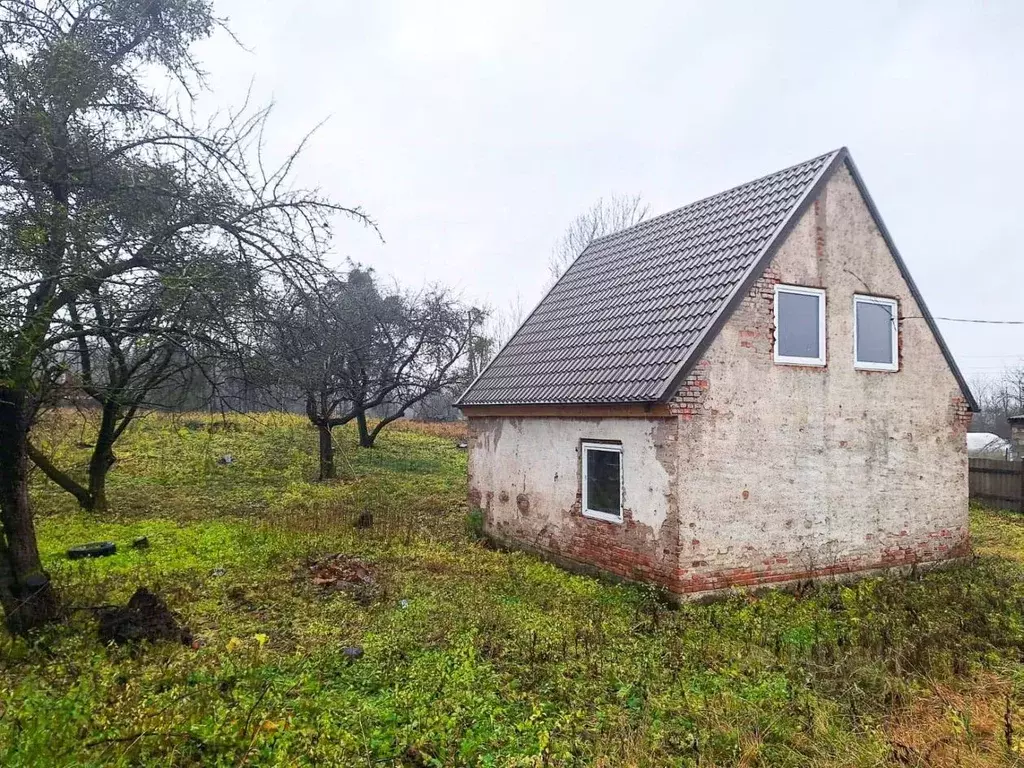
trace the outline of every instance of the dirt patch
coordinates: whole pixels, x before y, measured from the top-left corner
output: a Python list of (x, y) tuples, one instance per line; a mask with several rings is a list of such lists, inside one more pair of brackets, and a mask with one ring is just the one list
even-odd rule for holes
[(308, 570), (312, 584), (325, 590), (344, 592), (361, 604), (368, 605), (383, 596), (384, 591), (373, 567), (361, 560), (344, 554), (340, 553), (325, 556), (308, 564)]
[(187, 645), (192, 643), (192, 635), (188, 627), (183, 626), (161, 598), (144, 587), (139, 587), (125, 606), (104, 607), (98, 611), (99, 621), (98, 633), (101, 641), (105, 644), (114, 643), (120, 645), (139, 642), (144, 640), (152, 642), (165, 640), (180, 642)]

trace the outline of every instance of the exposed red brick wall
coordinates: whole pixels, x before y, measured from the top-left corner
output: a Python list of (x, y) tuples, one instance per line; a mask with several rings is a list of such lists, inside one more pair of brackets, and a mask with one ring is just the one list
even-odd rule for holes
[(758, 563), (747, 566), (718, 569), (698, 568), (678, 570), (678, 592), (682, 594), (789, 581), (796, 581), (896, 567), (927, 564), (970, 555), (970, 541), (968, 532), (964, 529), (952, 530), (942, 529), (937, 531), (912, 533), (902, 530), (895, 536), (886, 537), (888, 543), (881, 543), (873, 552), (832, 558), (828, 562), (814, 563), (809, 561), (793, 562), (793, 555), (768, 557)]
[(689, 420), (700, 415), (703, 411), (709, 387), (709, 380), (707, 374), (708, 362), (701, 360), (688, 375), (669, 403), (669, 408), (672, 413), (685, 420)]
[[(770, 265), (756, 281), (733, 315), (733, 323), (739, 322), (742, 326), (739, 331), (739, 343), (742, 348), (755, 349), (772, 356), (774, 347), (774, 291), (781, 278)], [(707, 406), (706, 402), (710, 384), (708, 373), (710, 362), (701, 359), (687, 376), (669, 403), (670, 411), (684, 420), (690, 420), (703, 414)]]
[(971, 423), (973, 414), (967, 401), (963, 396), (959, 395), (952, 398), (951, 403), (951, 418), (954, 431), (966, 434), (967, 430)]
[(577, 510), (573, 509), (571, 533), (561, 538), (524, 536), (508, 525), (499, 524), (492, 532), (501, 542), (553, 557), (560, 564), (586, 571), (598, 571), (629, 580), (654, 584), (682, 597), (688, 594), (831, 577), (902, 566), (925, 565), (970, 555), (970, 540), (966, 531), (939, 530), (913, 536), (903, 530), (898, 543), (880, 546), (874, 554), (834, 558), (826, 563), (793, 563), (790, 556), (770, 557), (755, 565), (736, 567), (716, 568), (701, 560), (680, 565), (677, 549), (670, 546), (659, 552), (659, 542), (651, 540), (628, 519), (621, 525), (585, 518)]
[(733, 316), (732, 323), (739, 325), (739, 344), (741, 348), (754, 350), (761, 355), (772, 356), (774, 352), (775, 334), (774, 308), (775, 286), (781, 282), (779, 273), (770, 265), (753, 285)]
[(623, 510), (623, 522), (619, 524), (584, 517), (578, 503), (569, 513), (570, 525), (562, 529), (562, 540), (549, 543), (552, 551), (576, 561), (590, 564), (603, 571), (628, 579), (658, 584), (670, 590), (674, 587), (679, 557), (677, 528), (670, 521), (656, 535), (649, 527), (636, 523), (630, 510)]
[(492, 508), (485, 509), (485, 530), (504, 544), (518, 546), (575, 563), (581, 568), (590, 568), (629, 580), (658, 584), (672, 591), (679, 591), (679, 568), (678, 526), (674, 520), (667, 521), (660, 531), (655, 532), (650, 527), (637, 522), (629, 509), (623, 510), (623, 523), (618, 523), (590, 518), (582, 515), (579, 502), (568, 511), (565, 523), (557, 527), (547, 527), (537, 530), (526, 517), (513, 518), (493, 514)]

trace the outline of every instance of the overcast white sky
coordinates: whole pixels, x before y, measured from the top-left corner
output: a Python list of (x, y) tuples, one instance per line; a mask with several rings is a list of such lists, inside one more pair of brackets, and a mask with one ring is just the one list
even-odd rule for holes
[[(378, 221), (386, 243), (351, 223), (338, 223), (336, 251), (414, 286), (436, 281), (459, 287), (467, 298), (503, 307), (519, 293), (530, 308), (543, 292), (550, 249), (570, 220), (601, 196), (640, 193), (657, 214), (843, 145), (849, 148), (927, 302), (936, 316), (1024, 321), (1024, 250), (1021, 245), (1024, 162), (1018, 146), (1024, 118), (1024, 2), (629, 2), (391, 2), (220, 0), (215, 6), (249, 50), (242, 50), (221, 33), (198, 51), (211, 76), (206, 106), (239, 104), (251, 81), (257, 102), (276, 101), (270, 147), (283, 153), (325, 118), (297, 171), (300, 184), (321, 187), (340, 203), (362, 206)], [(940, 327), (969, 379), (1024, 360), (1024, 327), (942, 323)]]

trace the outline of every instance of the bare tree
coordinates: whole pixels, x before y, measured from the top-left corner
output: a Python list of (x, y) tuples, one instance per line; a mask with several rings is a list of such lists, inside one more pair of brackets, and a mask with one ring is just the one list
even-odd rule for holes
[(1011, 435), (1009, 417), (1024, 414), (1024, 366), (1018, 365), (1007, 368), (997, 379), (977, 379), (970, 385), (980, 406), (980, 411), (973, 416), (971, 427), (972, 431), (990, 432), (1007, 439)]
[[(567, 228), (554, 247), (548, 263), (549, 285), (553, 285), (593, 240), (620, 230), (642, 221), (647, 215), (649, 208), (639, 195), (631, 196), (614, 195), (607, 200), (600, 198), (585, 212), (576, 217)], [(517, 293), (504, 307), (489, 310), (486, 338), (488, 342), (481, 351), (485, 352), (483, 363), (487, 363), (512, 337), (526, 319), (527, 308), (521, 295)]]
[(468, 368), (467, 366), (465, 386), (469, 385), (482, 371), (493, 355), (496, 342), (495, 338), (487, 333), (485, 329), (492, 314), (490, 310), (484, 309), (476, 309), (471, 329), (471, 335), (467, 348)]
[[(75, 349), (83, 336), (104, 339), (111, 360), (128, 340), (106, 338), (114, 329), (107, 322), (116, 300), (99, 317), (92, 304), (116, 295), (115, 285), (132, 294), (160, 296), (159, 285), (205, 291), (203, 264), (216, 264), (219, 270), (292, 285), (306, 281), (319, 270), (332, 216), (340, 212), (365, 220), (360, 210), (340, 207), (316, 194), (293, 189), (289, 182), (294, 155), (277, 167), (264, 167), (261, 140), (268, 111), (243, 109), (199, 124), (156, 80), (161, 72), (179, 85), (185, 101), (204, 81), (190, 50), (194, 42), (208, 36), (217, 23), (206, 0), (66, 0), (43, 4), (19, 0), (0, 0), (0, 312), (0, 600), (9, 630), (20, 633), (54, 618), (60, 613), (56, 594), (40, 561), (27, 490), (29, 434), (48, 386), (64, 367), (69, 342)], [(118, 332), (133, 328), (131, 316), (122, 314)]]
[[(466, 306), (445, 290), (435, 288), (423, 294), (405, 297), (402, 316), (390, 325), (384, 324), (379, 328), (385, 342), (381, 347), (385, 353), (382, 364), (375, 365), (367, 355), (362, 355), (360, 374), (350, 381), (350, 401), (355, 412), (361, 447), (372, 448), (381, 430), (430, 396), (440, 394), (453, 400), (458, 389), (466, 383), (468, 364), (468, 350), (481, 315), (479, 310)], [(379, 417), (371, 427), (367, 417), (371, 407), (380, 410)], [(372, 386), (364, 386), (368, 378)]]
[(492, 342), (486, 349), (489, 361), (491, 355), (496, 354), (511, 338), (526, 319), (527, 311), (521, 294), (517, 293), (505, 306), (499, 309), (490, 311), (488, 315), (488, 339)]
[(143, 408), (154, 405), (150, 398), (172, 380), (180, 383), (187, 373), (214, 369), (225, 348), (224, 340), (232, 336), (229, 326), (240, 319), (238, 311), (260, 288), (257, 278), (229, 267), (225, 269), (215, 259), (203, 264), (199, 253), (192, 258), (193, 279), (136, 284), (132, 281), (96, 285), (67, 308), (75, 338), (58, 348), (68, 362), (62, 395), (82, 393), (97, 406), (98, 424), (83, 483), (73, 471), (59, 467), (46, 452), (31, 442), (28, 447), (33, 462), (55, 483), (73, 495), (83, 509), (98, 512), (106, 511), (106, 477), (116, 461), (114, 445)]
[[(281, 296), (271, 313), (263, 343), (257, 354), (259, 364), (265, 366), (262, 379), (267, 389), (285, 397), (298, 393), (303, 398), (307, 416), (319, 433), (320, 479), (335, 476), (332, 429), (356, 420), (361, 447), (372, 447), (381, 430), (431, 395), (450, 392), (466, 380), (469, 344), (476, 334), (484, 313), (464, 305), (444, 289), (434, 288), (418, 295), (396, 291), (382, 294), (372, 271), (353, 266), (346, 275), (336, 277), (313, 291), (288, 291)], [(371, 427), (368, 415), (376, 409), (383, 414)]]
[(549, 260), (550, 283), (557, 281), (573, 262), (589, 245), (593, 240), (621, 230), (640, 222), (648, 215), (649, 207), (639, 195), (629, 196), (614, 195), (607, 200), (600, 198), (585, 212), (576, 217), (556, 244)]

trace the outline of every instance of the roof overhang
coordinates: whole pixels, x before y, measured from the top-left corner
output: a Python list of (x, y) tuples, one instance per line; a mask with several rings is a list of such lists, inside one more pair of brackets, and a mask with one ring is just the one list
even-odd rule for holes
[(584, 403), (544, 404), (531, 405), (523, 404), (488, 405), (482, 404), (458, 406), (467, 418), (502, 417), (546, 417), (596, 419), (621, 418), (668, 418), (674, 415), (666, 403), (647, 402), (645, 403), (606, 403), (602, 404)]

